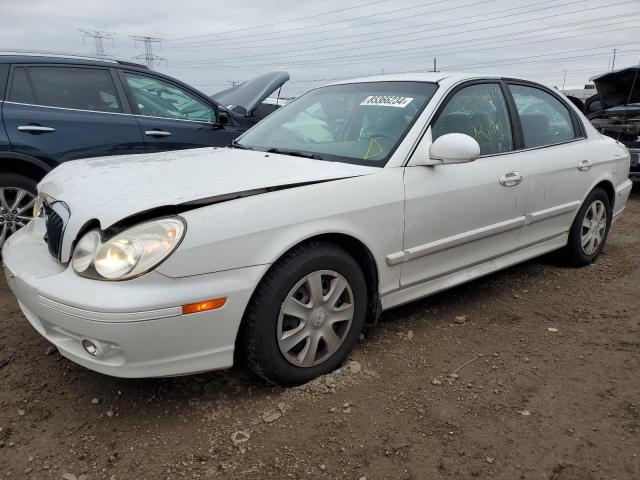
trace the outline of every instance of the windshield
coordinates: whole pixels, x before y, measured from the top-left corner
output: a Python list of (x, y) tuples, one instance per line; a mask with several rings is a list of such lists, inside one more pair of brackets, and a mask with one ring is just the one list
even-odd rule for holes
[(310, 92), (272, 114), (238, 139), (237, 147), (327, 160), (380, 167), (384, 166), (437, 89), (437, 84), (424, 82), (373, 82), (323, 87)]

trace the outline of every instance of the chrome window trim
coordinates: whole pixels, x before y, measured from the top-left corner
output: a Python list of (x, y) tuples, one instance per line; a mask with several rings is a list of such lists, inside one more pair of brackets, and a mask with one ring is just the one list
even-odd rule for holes
[(163, 117), (148, 116), (129, 113), (115, 112), (109, 112), (94, 110), (75, 109), (73, 108), (39, 105), (5, 100), (0, 102), (10, 104), (42, 108), (71, 111), (112, 115), (117, 115), (132, 116), (138, 118), (148, 118), (175, 121), (203, 124), (204, 125), (215, 125), (215, 122), (200, 120), (202, 121), (194, 120), (178, 119)]
[(32, 107), (53, 109), (71, 111), (75, 111), (82, 112), (104, 114), (113, 115), (117, 115), (134, 116), (130, 113), (118, 112), (110, 112), (95, 110), (76, 109), (67, 107), (61, 107), (41, 105), (10, 101), (5, 101), (5, 103), (17, 105), (29, 106)]
[(176, 119), (176, 118), (165, 117), (151, 116), (139, 114), (133, 114), (134, 117), (139, 118), (146, 118), (166, 120), (173, 121), (177, 121), (195, 123), (207, 125), (215, 125), (216, 123), (211, 121), (201, 120)]

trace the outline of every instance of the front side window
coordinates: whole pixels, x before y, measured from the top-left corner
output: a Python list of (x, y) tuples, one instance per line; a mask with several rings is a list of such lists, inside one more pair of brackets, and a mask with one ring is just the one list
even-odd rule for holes
[(10, 94), (10, 100), (23, 103), (27, 103), (45, 106), (114, 113), (122, 111), (110, 71), (103, 69), (71, 67), (30, 66), (16, 68), (13, 76)]
[(140, 114), (144, 116), (196, 121), (215, 122), (216, 118), (213, 107), (195, 96), (172, 84), (158, 79), (142, 75), (137, 75), (125, 72), (126, 79), (129, 87), (137, 104)]
[(478, 84), (465, 87), (456, 92), (447, 102), (444, 108), (432, 126), (432, 140), (449, 133), (460, 133), (468, 135), (475, 139), (480, 146), (481, 155), (488, 155), (508, 152), (513, 149), (512, 133), (507, 109), (500, 85), (493, 84)]
[(565, 142), (576, 138), (570, 113), (567, 107), (559, 100), (549, 93), (537, 88), (520, 85), (508, 85), (513, 97), (520, 117), (524, 138), (525, 148), (533, 148)]
[(243, 148), (312, 157), (326, 160), (380, 167), (384, 166), (437, 89), (437, 85), (426, 82), (370, 82), (323, 87), (312, 91), (275, 112), (250, 130), (238, 140), (238, 145)]

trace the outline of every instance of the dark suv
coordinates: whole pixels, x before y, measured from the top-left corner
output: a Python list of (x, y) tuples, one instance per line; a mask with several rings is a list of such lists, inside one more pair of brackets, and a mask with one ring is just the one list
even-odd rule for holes
[(260, 96), (249, 99), (250, 106), (241, 110), (241, 114), (232, 111), (201, 92), (175, 79), (150, 70), (142, 65), (122, 61), (39, 54), (0, 54), (0, 248), (6, 237), (29, 221), (37, 182), (49, 171), (62, 162), (80, 158), (162, 151), (209, 146), (225, 146), (256, 121), (250, 110), (289, 79), (287, 72), (276, 72), (235, 88), (242, 94), (235, 99), (233, 88), (224, 92), (223, 101), (232, 103), (235, 109), (255, 91)]

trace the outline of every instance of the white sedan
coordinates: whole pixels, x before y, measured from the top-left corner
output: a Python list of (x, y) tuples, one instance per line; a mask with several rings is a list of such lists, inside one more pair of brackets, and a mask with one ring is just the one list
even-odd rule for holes
[(177, 152), (81, 160), (63, 164), (42, 180), (32, 223), (8, 239), (3, 252), (7, 280), (29, 322), (66, 357), (92, 370), (120, 377), (172, 376), (230, 367), (234, 361), (243, 361), (268, 381), (284, 385), (299, 384), (337, 368), (348, 357), (364, 327), (373, 325), (383, 311), (560, 248), (570, 266), (591, 264), (602, 251), (611, 224), (621, 215), (631, 188), (628, 151), (619, 143), (598, 133), (575, 107), (556, 91), (526, 80), (461, 74), (437, 73), (383, 76), (347, 81), (315, 89), (279, 110), (240, 137), (230, 148), (209, 148)]

